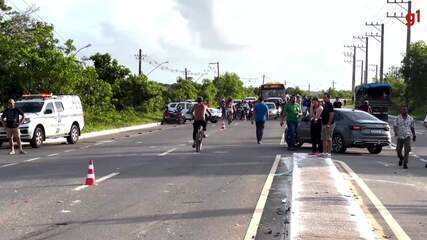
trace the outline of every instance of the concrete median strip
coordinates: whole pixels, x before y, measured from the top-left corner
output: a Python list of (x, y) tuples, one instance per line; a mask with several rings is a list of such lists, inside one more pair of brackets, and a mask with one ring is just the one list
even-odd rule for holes
[(375, 235), (370, 224), (366, 216), (356, 201), (341, 175), (330, 158), (322, 158), (301, 153), (294, 153), (293, 158), (292, 193), (291, 210), (290, 239), (368, 239), (375, 239)]

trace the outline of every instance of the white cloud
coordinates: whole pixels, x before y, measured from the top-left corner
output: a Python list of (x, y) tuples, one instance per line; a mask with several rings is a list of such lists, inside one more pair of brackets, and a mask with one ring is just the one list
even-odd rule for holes
[[(329, 0), (325, 1), (309, 0), (292, 1), (274, 0), (129, 0), (63, 0), (59, 1), (47, 0), (25, 0), (41, 7), (39, 15), (54, 24), (60, 34), (67, 38), (75, 38), (77, 47), (89, 43), (93, 46), (82, 54), (91, 54), (97, 51), (109, 52), (122, 63), (136, 71), (137, 62), (133, 56), (139, 48), (161, 61), (166, 60), (170, 61), (170, 67), (181, 68), (187, 67), (195, 71), (206, 68), (208, 62), (221, 61), (221, 71), (235, 71), (246, 77), (260, 76), (264, 73), (272, 79), (307, 88), (309, 81), (312, 89), (328, 88), (334, 80), (339, 88), (351, 88), (351, 66), (344, 63), (344, 44), (358, 43), (351, 36), (376, 30), (363, 25), (368, 21), (386, 21), (385, 58), (386, 66), (399, 64), (405, 49), (406, 34), (404, 25), (394, 20), (385, 18), (387, 11), (400, 11), (399, 7), (387, 4), (385, 0)], [(423, 20), (413, 28), (413, 41), (427, 39), (427, 21)], [(370, 63), (379, 63), (379, 44), (371, 38), (370, 43)], [(150, 77), (167, 83), (175, 80), (175, 75), (156, 70)], [(421, 9), (422, 15), (427, 8), (424, 0), (414, 2), (414, 9)], [(25, 6), (22, 1), (12, 0), (23, 9)], [(145, 71), (151, 70), (151, 66), (143, 65)], [(359, 58), (364, 58), (360, 51)]]

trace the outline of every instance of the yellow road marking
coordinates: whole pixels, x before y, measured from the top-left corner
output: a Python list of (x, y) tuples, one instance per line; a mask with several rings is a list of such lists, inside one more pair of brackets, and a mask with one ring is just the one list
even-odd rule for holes
[(370, 189), (364, 181), (345, 163), (341, 161), (335, 161), (338, 162), (344, 168), (366, 195), (374, 205), (390, 228), (391, 229), (398, 240), (410, 240), (410, 238), (407, 234), (394, 218), (391, 214), (378, 198)]
[(351, 180), (351, 177), (348, 172), (343, 169), (342, 165), (338, 162), (342, 168), (342, 172), (340, 171), (343, 176), (343, 178), (346, 183), (351, 191), (354, 195), (354, 198), (361, 208), (365, 214), (367, 218), (368, 222), (374, 229), (375, 234), (376, 234), (378, 239), (385, 240), (387, 239), (384, 230), (381, 225), (377, 222), (375, 218), (364, 202), (362, 197), (359, 193), (357, 189), (354, 185)]

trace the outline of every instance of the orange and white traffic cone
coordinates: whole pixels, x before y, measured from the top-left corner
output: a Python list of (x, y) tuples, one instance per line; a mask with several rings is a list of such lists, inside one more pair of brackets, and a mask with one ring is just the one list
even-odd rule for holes
[(93, 160), (90, 160), (88, 168), (87, 176), (86, 180), (85, 185), (91, 186), (92, 185), (96, 185), (95, 172)]

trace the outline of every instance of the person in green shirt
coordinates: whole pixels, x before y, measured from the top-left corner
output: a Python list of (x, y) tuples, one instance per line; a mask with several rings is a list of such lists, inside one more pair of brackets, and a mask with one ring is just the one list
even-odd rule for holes
[(286, 118), (287, 128), (287, 136), (288, 150), (292, 151), (296, 151), (295, 144), (299, 119), (302, 115), (302, 112), (301, 105), (295, 102), (297, 97), (293, 96), (290, 98), (290, 102), (285, 106), (284, 112), (283, 110), (282, 113), (281, 121), (280, 125), (283, 126), (285, 118)]

